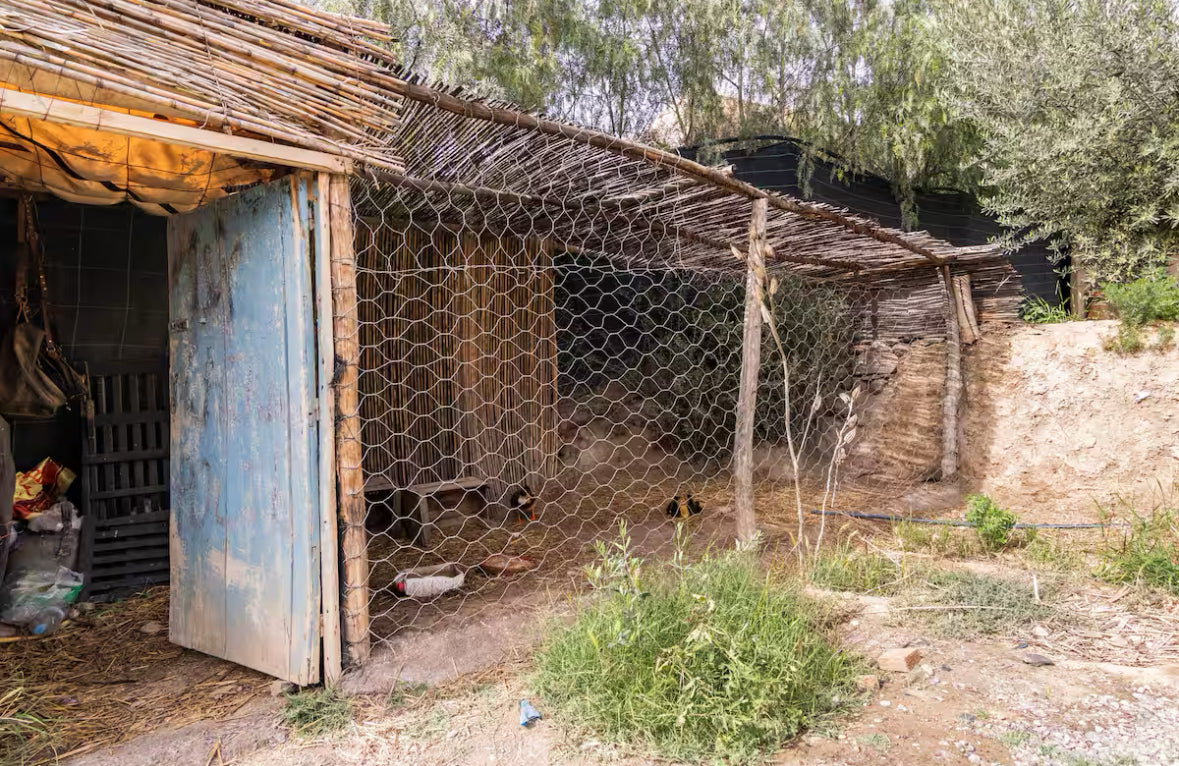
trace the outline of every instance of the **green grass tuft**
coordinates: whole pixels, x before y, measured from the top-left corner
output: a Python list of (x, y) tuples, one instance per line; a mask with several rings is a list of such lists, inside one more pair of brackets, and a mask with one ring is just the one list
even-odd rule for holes
[(886, 595), (896, 592), (905, 575), (902, 565), (884, 555), (855, 548), (849, 543), (844, 543), (833, 549), (822, 552), (816, 559), (810, 576), (815, 585), (832, 590)]
[(52, 735), (50, 723), (28, 710), (37, 707), (34, 700), (30, 700), (24, 686), (15, 686), (0, 695), (0, 763), (18, 766), (42, 761), (47, 749), (51, 749)]
[(857, 697), (853, 682), (863, 665), (833, 646), (819, 623), (817, 607), (793, 590), (760, 574), (751, 558), (735, 553), (707, 557), (698, 563), (649, 569), (630, 554), (625, 536), (611, 551), (600, 546), (603, 562), (590, 572), (600, 596), (569, 626), (558, 628), (539, 656), (535, 684), (543, 699), (569, 720), (609, 740), (631, 744), (673, 760), (755, 761)]
[[(943, 572), (933, 572), (928, 578), (924, 591), (916, 599), (913, 605), (919, 607), (909, 613), (940, 636), (957, 639), (965, 639), (1000, 634), (1045, 620), (1053, 616), (1054, 610), (1044, 602), (1035, 600), (1032, 586), (1004, 578), (982, 575), (969, 572)], [(1041, 587), (1041, 598), (1046, 597), (1046, 590)]]
[(286, 696), (286, 701), (281, 713), (281, 721), (291, 728), (297, 735), (310, 738), (329, 734), (343, 729), (352, 719), (352, 707), (350, 701), (334, 689), (327, 688), (302, 690)]
[(1031, 324), (1051, 324), (1071, 321), (1072, 317), (1070, 311), (1061, 303), (1052, 304), (1040, 296), (1035, 296), (1027, 299), (1023, 305), (1020, 312), (1022, 320)]
[(1146, 515), (1133, 514), (1129, 531), (1108, 545), (1102, 555), (1103, 561), (1097, 573), (1101, 578), (1113, 583), (1127, 583), (1165, 590), (1179, 596), (1179, 517), (1174, 509), (1161, 509)]

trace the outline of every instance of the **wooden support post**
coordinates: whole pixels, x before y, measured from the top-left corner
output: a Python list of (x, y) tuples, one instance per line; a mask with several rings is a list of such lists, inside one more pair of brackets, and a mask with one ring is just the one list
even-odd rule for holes
[(972, 293), (971, 279), (969, 275), (962, 275), (953, 277), (955, 308), (961, 336), (961, 343), (965, 346), (973, 345), (981, 336), (981, 331), (978, 321)]
[(753, 462), (753, 436), (760, 362), (760, 352), (762, 328), (762, 293), (761, 276), (764, 272), (764, 256), (766, 245), (766, 225), (767, 203), (765, 199), (754, 199), (749, 234), (749, 246), (740, 384), (734, 442), (733, 470), (735, 489), (734, 507), (736, 515), (738, 540), (744, 542), (752, 540), (756, 533), (756, 523), (752, 474)]
[(962, 348), (954, 283), (948, 266), (944, 266), (939, 270), (944, 294), (943, 308), (946, 330), (946, 355), (945, 388), (943, 403), (943, 444), (941, 468), (941, 480), (946, 481), (956, 478), (959, 464), (959, 442), (960, 412), (963, 384), (961, 365)]
[(350, 193), (347, 177), (333, 174), (329, 183), (331, 275), (335, 356), (333, 364), (336, 407), (336, 468), (342, 543), (344, 592), (342, 610), (344, 639), (349, 661), (354, 664), (363, 664), (370, 655), (367, 538), (366, 540), (362, 436), (359, 408), (359, 333), (356, 278), (356, 259)]
[(337, 684), (342, 672), (341, 626), (340, 621), (339, 556), (335, 448), (335, 401), (330, 387), (335, 363), (334, 329), (331, 278), (330, 174), (318, 173), (317, 180), (314, 200), (316, 328), (318, 369), (319, 499), (320, 506), (321, 606), (324, 676), (325, 683), (330, 686)]
[(1073, 263), (1070, 273), (1070, 300), (1072, 319), (1082, 321), (1086, 319), (1087, 287), (1087, 281), (1084, 269)]

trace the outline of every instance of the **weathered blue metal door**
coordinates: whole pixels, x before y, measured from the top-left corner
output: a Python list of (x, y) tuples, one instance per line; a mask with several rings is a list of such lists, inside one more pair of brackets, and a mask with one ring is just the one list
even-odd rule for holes
[(320, 582), (314, 334), (306, 182), (286, 179), (230, 196), (168, 222), (172, 422), (171, 469), (172, 495), (170, 640), (303, 685), (320, 680)]

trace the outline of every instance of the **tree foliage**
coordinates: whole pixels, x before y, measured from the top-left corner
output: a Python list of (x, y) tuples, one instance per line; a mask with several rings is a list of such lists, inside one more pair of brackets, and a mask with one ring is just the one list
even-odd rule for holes
[(1045, 238), (1072, 249), (1073, 256), (1102, 279), (1123, 280), (1161, 264), (1175, 253), (1179, 209), (1179, 33), (1171, 6), (1159, 0), (976, 0), (965, 13), (958, 2), (938, 16), (939, 38), (952, 69), (952, 109), (977, 127), (983, 142), (977, 158), (988, 191), (987, 204), (1013, 232), (1012, 243)]
[[(1094, 270), (1100, 280), (1123, 280), (1165, 261), (1176, 249), (1179, 197), (1179, 31), (1168, 0), (318, 0), (330, 8), (387, 20), (398, 38), (397, 49), (407, 65), (418, 71), (609, 132), (677, 146), (715, 139), (785, 133), (803, 140), (811, 155), (834, 161), (840, 174), (873, 173), (890, 180), (909, 227), (920, 226), (915, 190), (945, 187), (978, 194), (1012, 231), (1009, 245), (1048, 238)], [(814, 162), (803, 162), (803, 183)]]

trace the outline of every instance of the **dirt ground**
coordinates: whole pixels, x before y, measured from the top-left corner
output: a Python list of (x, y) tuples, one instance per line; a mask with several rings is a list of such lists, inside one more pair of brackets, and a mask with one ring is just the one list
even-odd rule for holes
[(1102, 349), (1103, 341), (1116, 333), (1117, 321), (1089, 321), (1051, 325), (1021, 326), (1008, 333), (987, 333), (966, 355), (967, 384), (963, 470), (971, 489), (983, 491), (1028, 521), (1049, 522), (1096, 520), (1099, 508), (1125, 513), (1124, 499), (1132, 498), (1141, 503), (1155, 499), (1179, 480), (1179, 347), (1120, 357)]
[[(546, 565), (542, 586), (524, 579), (499, 586), (378, 647), (371, 665), (347, 675), (342, 689), (351, 696), (354, 720), (342, 733), (314, 741), (294, 736), (278, 722), (282, 699), (270, 695), (268, 679), (169, 645), (163, 637), (137, 631), (143, 620), (167, 622), (159, 604), (120, 619), (118, 608), (107, 612), (108, 632), (90, 631), (116, 649), (90, 651), (92, 669), (77, 663), (48, 678), (58, 719), (85, 717), (88, 704), (101, 705), (104, 736), (69, 744), (71, 766), (170, 764), (174, 766), (269, 766), (369, 764), (640, 764), (652, 761), (599, 742), (531, 697), (529, 656), (551, 626), (574, 609), (580, 561), (561, 553)], [(1058, 609), (1066, 618), (979, 640), (940, 639), (890, 599), (823, 594), (846, 602), (842, 634), (848, 649), (871, 659), (887, 648), (916, 647), (923, 657), (911, 674), (879, 673), (885, 683), (827, 729), (810, 732), (774, 757), (780, 764), (1009, 764), (1047, 766), (1179, 765), (1179, 600), (1101, 585), (1083, 575), (1067, 581)], [(1179, 462), (1179, 351), (1108, 360), (1100, 346), (1112, 323), (1090, 323), (1022, 328), (1010, 335), (991, 334), (970, 351), (964, 484), (941, 491), (929, 484), (910, 508), (924, 515), (944, 514), (965, 489), (983, 489), (1027, 521), (1093, 521), (1096, 502), (1112, 506), (1120, 496), (1144, 496), (1173, 487)], [(645, 554), (659, 555), (671, 543), (671, 526), (655, 512), (633, 528)], [(1023, 558), (933, 562), (940, 566), (963, 566), (1028, 579), (1033, 571)], [(698, 523), (702, 540), (731, 539), (732, 513), (714, 500)], [(777, 502), (764, 500), (757, 510), (775, 540), (790, 526)], [(874, 548), (896, 546), (886, 525), (860, 525), (855, 531)], [(526, 730), (518, 724), (518, 703), (531, 698), (547, 717)], [(1023, 661), (1030, 651), (1051, 659), (1053, 665), (1035, 666)], [(18, 653), (32, 650), (0, 647), (6, 670)], [(75, 692), (68, 689), (70, 674), (80, 674)]]
[[(1125, 590), (1089, 585), (1067, 599), (1068, 625), (1048, 623), (1011, 635), (966, 642), (936, 638), (906, 619), (887, 598), (845, 596), (849, 604), (842, 630), (848, 648), (872, 658), (888, 647), (915, 647), (922, 659), (910, 674), (880, 672), (884, 686), (857, 704), (851, 714), (826, 731), (810, 733), (775, 756), (774, 764), (1028, 764), (1069, 766), (1179, 763), (1179, 648), (1167, 643), (1160, 652), (1158, 630), (1174, 630), (1179, 606), (1174, 600), (1132, 601)], [(230, 721), (197, 724), (172, 732), (163, 732), (67, 762), (73, 764), (236, 764), (242, 766), (294, 766), (364, 764), (429, 765), (527, 763), (568, 765), (653, 763), (580, 733), (576, 723), (551, 715), (526, 730), (518, 724), (518, 700), (529, 697), (527, 652), (546, 616), (534, 611), (521, 629), (530, 639), (491, 665), (459, 673), (431, 688), (400, 684), (406, 698), (389, 705), (387, 692), (353, 696), (355, 720), (343, 733), (315, 741), (289, 737), (275, 722), (277, 702), (265, 699)], [(1056, 664), (1038, 667), (1021, 661), (1031, 651), (1049, 658)], [(520, 612), (505, 606), (503, 618)]]

